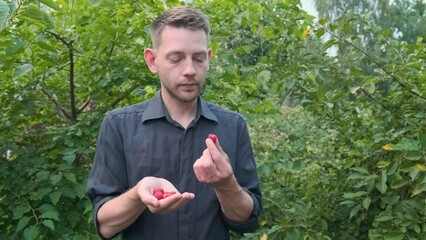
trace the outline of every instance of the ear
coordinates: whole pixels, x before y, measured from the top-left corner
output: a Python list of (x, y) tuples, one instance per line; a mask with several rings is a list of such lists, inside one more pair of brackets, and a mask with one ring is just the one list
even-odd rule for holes
[(157, 67), (156, 66), (156, 53), (154, 49), (149, 48), (144, 51), (144, 58), (148, 67), (152, 73), (156, 74), (158, 71)]
[(210, 62), (212, 55), (212, 51), (209, 47), (208, 52), (208, 58), (209, 62), (208, 60), (209, 63), (207, 68), (209, 71), (210, 66)]
[(212, 51), (210, 47), (208, 50), (208, 56), (209, 62), (212, 56)]

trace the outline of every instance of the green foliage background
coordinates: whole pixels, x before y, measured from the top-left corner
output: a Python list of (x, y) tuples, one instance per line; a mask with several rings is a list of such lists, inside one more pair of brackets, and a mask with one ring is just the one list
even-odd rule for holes
[[(347, 12), (317, 21), (302, 10), (298, 0), (204, 0), (192, 2), (209, 15), (212, 27), (211, 47), (214, 55), (203, 98), (242, 113), (248, 120), (264, 195), (264, 210), (259, 231), (242, 236), (232, 235), (236, 239), (425, 239), (426, 233), (426, 33), (409, 31), (410, 41), (394, 38), (392, 26), (384, 26), (375, 20), (376, 15)], [(169, 6), (185, 4), (177, 0), (145, 1), (106, 0), (92, 1), (75, 0), (11, 1), (0, 0), (0, 102), (1, 106), (0, 127), (0, 239), (98, 239), (92, 223), (91, 207), (84, 190), (94, 151), (99, 126), (106, 111), (148, 99), (159, 89), (159, 82), (148, 70), (143, 59), (143, 49), (151, 44), (147, 29), (152, 19)], [(424, 6), (419, 9), (420, 19), (424, 19)]]

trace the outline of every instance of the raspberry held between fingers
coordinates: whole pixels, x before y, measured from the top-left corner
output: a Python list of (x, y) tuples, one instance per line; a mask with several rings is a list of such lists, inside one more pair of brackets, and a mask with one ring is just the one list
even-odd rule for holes
[(217, 140), (217, 136), (214, 134), (209, 134), (208, 137), (209, 138), (210, 138), (215, 144)]

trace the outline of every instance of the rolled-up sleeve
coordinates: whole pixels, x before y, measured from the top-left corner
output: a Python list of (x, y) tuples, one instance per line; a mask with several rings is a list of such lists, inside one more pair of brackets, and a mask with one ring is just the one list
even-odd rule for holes
[(93, 205), (93, 211), (96, 227), (99, 231), (97, 216), (97, 214), (101, 206), (108, 201), (126, 191), (128, 187), (126, 175), (126, 166), (123, 151), (123, 145), (122, 136), (116, 123), (119, 117), (109, 113), (104, 119), (98, 137), (96, 151), (91, 171), (88, 179), (87, 190), (88, 195)]
[(234, 222), (228, 219), (222, 214), (225, 223), (230, 230), (240, 233), (254, 232), (259, 227), (259, 219), (262, 209), (262, 196), (260, 188), (259, 178), (257, 173), (255, 160), (246, 122), (241, 117), (238, 126), (238, 134), (237, 141), (238, 143), (237, 156), (234, 173), (241, 187), (252, 197), (254, 205), (250, 218), (245, 222)]

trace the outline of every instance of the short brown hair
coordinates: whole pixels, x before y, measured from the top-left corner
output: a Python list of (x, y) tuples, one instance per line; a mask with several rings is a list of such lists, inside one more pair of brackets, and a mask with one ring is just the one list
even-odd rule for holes
[(154, 48), (158, 47), (160, 44), (161, 37), (162, 32), (166, 26), (170, 26), (180, 28), (184, 28), (192, 30), (202, 30), (206, 33), (207, 39), (209, 38), (210, 28), (208, 19), (206, 15), (199, 10), (195, 8), (184, 6), (178, 6), (166, 10), (164, 13), (155, 19), (150, 28), (151, 32), (152, 43)]

